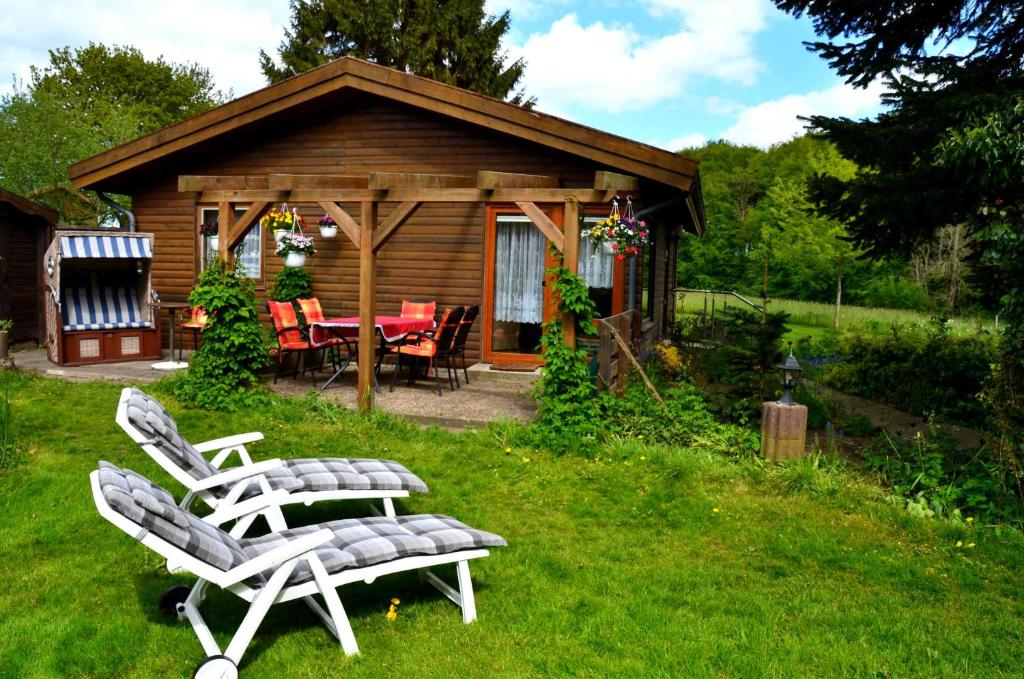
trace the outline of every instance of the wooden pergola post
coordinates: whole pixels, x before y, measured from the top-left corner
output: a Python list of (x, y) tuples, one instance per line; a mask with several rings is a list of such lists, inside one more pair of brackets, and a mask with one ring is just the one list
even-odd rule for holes
[(374, 389), (374, 373), (376, 354), (375, 303), (376, 271), (376, 252), (373, 246), (375, 225), (377, 221), (377, 202), (371, 200), (361, 202), (360, 239), (359, 304), (358, 380), (357, 389), (359, 409), (366, 414), (373, 410)]
[[(578, 262), (580, 237), (579, 228), (579, 203), (575, 200), (565, 200), (563, 216), (564, 230), (563, 253), (563, 265), (574, 274), (578, 274)], [(576, 344), (576, 319), (574, 314), (568, 312), (563, 314), (562, 321), (563, 336), (567, 345), (574, 348)]]
[(230, 246), (230, 235), (231, 231), (234, 226), (234, 208), (230, 201), (225, 200), (218, 203), (218, 256), (224, 261), (229, 264), (233, 250)]

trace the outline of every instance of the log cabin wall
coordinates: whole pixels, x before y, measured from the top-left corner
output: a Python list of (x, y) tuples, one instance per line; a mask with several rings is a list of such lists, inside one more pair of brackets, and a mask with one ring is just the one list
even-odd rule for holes
[(46, 335), (42, 325), (42, 257), (52, 235), (52, 227), (44, 220), (34, 215), (27, 215), (9, 204), (0, 202), (0, 319), (11, 319), (14, 323), (12, 335), (14, 342), (38, 341)]
[[(261, 175), (273, 173), (316, 174), (365, 174), (375, 172), (470, 174), (486, 170), (559, 176), (565, 186), (591, 187), (596, 169), (611, 169), (571, 155), (467, 123), (371, 95), (347, 96), (291, 111), (288, 118), (249, 134), (228, 136), (217, 148), (207, 148), (202, 155), (163, 164), (161, 171), (130, 191), (140, 230), (156, 234), (153, 285), (164, 300), (184, 300), (196, 280), (198, 263), (197, 206), (194, 195), (177, 192), (177, 175)], [(377, 271), (377, 313), (398, 313), (402, 299), (435, 298), (439, 305), (482, 304), (485, 206), (471, 203), (429, 203), (423, 205), (379, 252)], [(341, 233), (334, 239), (321, 239), (314, 223), (323, 212), (317, 205), (297, 205), (316, 237), (318, 252), (306, 265), (313, 278), (313, 288), (328, 316), (358, 314), (358, 253)], [(273, 253), (273, 236), (266, 232), (263, 236), (263, 277), (257, 283), (260, 305), (283, 261)], [(468, 358), (479, 358), (481, 322), (476, 323), (467, 347)], [(380, 203), (380, 221), (386, 219), (394, 203)], [(359, 221), (359, 205), (349, 204), (342, 206)]]

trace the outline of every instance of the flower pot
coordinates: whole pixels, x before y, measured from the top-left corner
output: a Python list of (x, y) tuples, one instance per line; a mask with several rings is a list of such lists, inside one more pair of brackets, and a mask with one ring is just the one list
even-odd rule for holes
[(275, 243), (280, 243), (284, 236), (289, 231), (283, 230), (275, 230), (273, 232)]
[(213, 236), (207, 236), (207, 250), (208, 256), (212, 254), (215, 257), (219, 250), (219, 238), (218, 234)]
[(307, 255), (303, 253), (293, 253), (295, 252), (286, 254), (284, 265), (287, 267), (303, 267), (306, 261)]
[(10, 340), (10, 335), (9, 331), (4, 330), (0, 332), (0, 359), (7, 358), (9, 354)]
[(325, 238), (335, 238), (337, 234), (338, 226), (326, 226), (322, 225), (319, 227), (321, 236)]
[(609, 241), (602, 242), (602, 249), (604, 253), (609, 255), (613, 255), (617, 253), (617, 249), (613, 247), (613, 242)]

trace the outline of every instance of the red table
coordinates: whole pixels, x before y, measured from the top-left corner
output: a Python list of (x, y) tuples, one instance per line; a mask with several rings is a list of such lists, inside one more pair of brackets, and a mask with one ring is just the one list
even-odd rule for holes
[[(432, 329), (436, 325), (432, 319), (421, 319), (396, 316), (378, 315), (373, 318), (376, 332), (380, 338), (380, 351), (384, 352), (385, 343), (398, 341), (411, 332), (420, 332)], [(352, 317), (334, 318), (316, 322), (310, 324), (310, 344), (314, 347), (330, 339), (339, 337), (347, 339), (357, 338), (359, 334), (360, 319), (357, 315)], [(351, 362), (351, 352), (348, 359), (325, 383), (320, 389), (325, 389), (342, 374)], [(379, 390), (374, 376), (375, 388)]]

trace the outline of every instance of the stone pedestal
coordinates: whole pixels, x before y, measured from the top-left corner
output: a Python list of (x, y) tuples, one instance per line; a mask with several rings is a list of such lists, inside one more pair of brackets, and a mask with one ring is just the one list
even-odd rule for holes
[(763, 408), (761, 438), (761, 453), (768, 460), (774, 462), (802, 457), (805, 453), (805, 445), (808, 411), (805, 405), (784, 405), (777, 402), (763, 402)]

